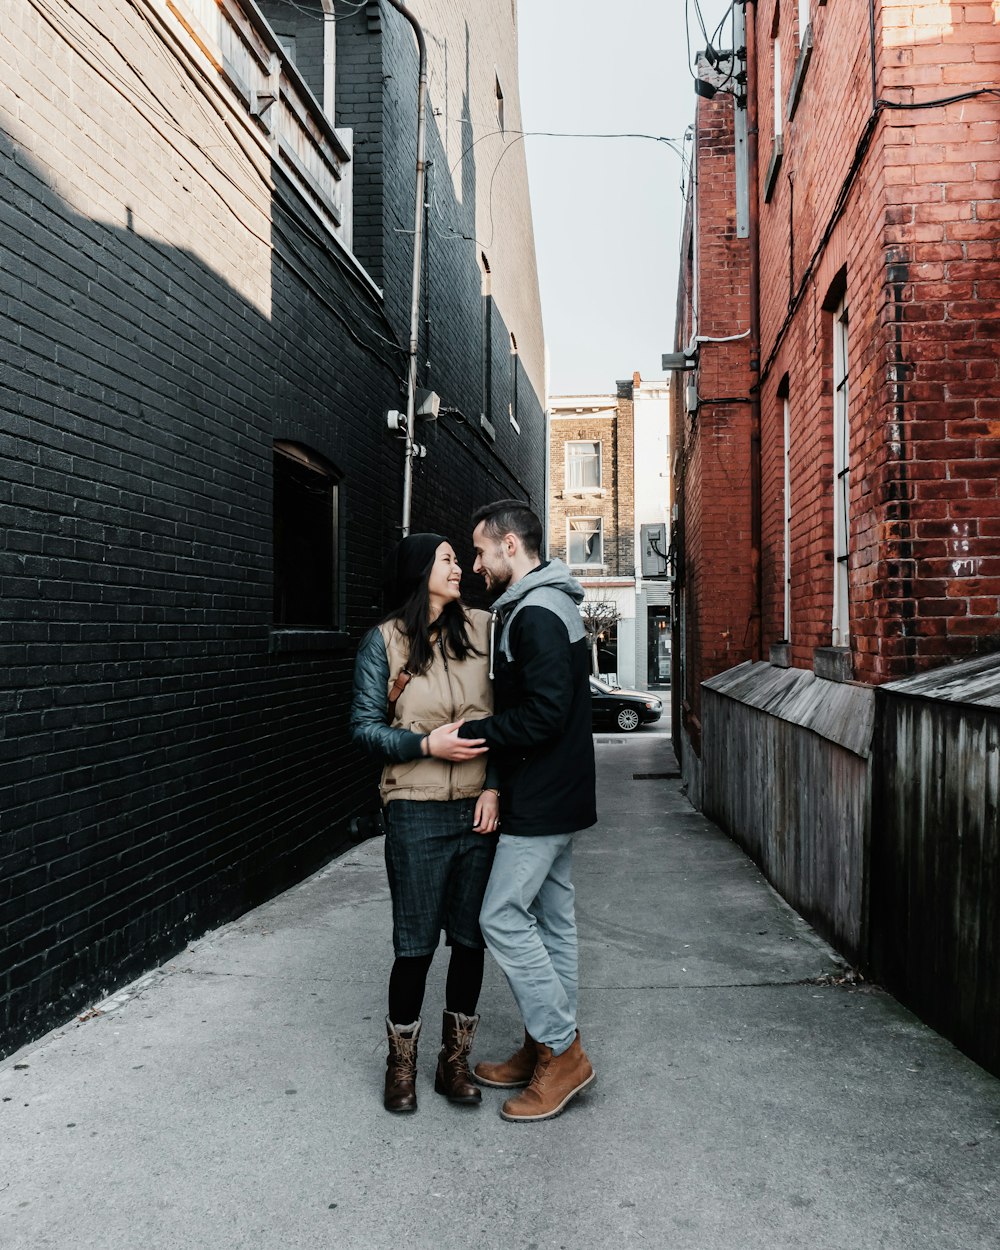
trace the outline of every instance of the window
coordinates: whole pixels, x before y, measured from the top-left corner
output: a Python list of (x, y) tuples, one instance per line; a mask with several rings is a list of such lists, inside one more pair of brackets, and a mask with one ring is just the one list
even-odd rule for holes
[(811, 57), (813, 46), (813, 38), (810, 17), (810, 0), (798, 0), (798, 51), (787, 102), (786, 111), (789, 120), (793, 117), (801, 94), (806, 73)]
[(786, 381), (784, 394), (782, 398), (783, 420), (783, 462), (784, 466), (783, 505), (784, 554), (783, 567), (783, 590), (784, 602), (783, 625), (783, 638), (786, 642), (791, 640), (791, 547), (790, 543), (791, 527), (791, 442), (790, 405)]
[(601, 445), (599, 441), (575, 441), (566, 443), (566, 489), (575, 490), (601, 487)]
[(798, 38), (800, 47), (805, 43), (807, 32), (810, 26), (810, 0), (798, 0)]
[(495, 79), (496, 107), (498, 127), (501, 132), (505, 132), (504, 97), (498, 75)]
[(780, 7), (776, 5), (772, 24), (773, 120), (772, 151), (764, 182), (764, 203), (770, 203), (776, 189), (778, 173), (782, 162), (783, 152), (783, 112), (781, 48), (779, 31)]
[(842, 299), (833, 314), (832, 326), (833, 340), (833, 492), (833, 540), (835, 568), (834, 577), (832, 640), (833, 646), (848, 646), (850, 641), (849, 616), (849, 520), (850, 466), (848, 316), (846, 302)]
[(339, 559), (338, 476), (333, 468), (313, 451), (294, 443), (275, 442), (273, 458), (273, 616), (275, 625), (296, 628), (334, 628), (338, 625), (339, 605)]
[(569, 518), (567, 539), (568, 563), (572, 566), (580, 567), (599, 566), (603, 564), (603, 539), (601, 518), (589, 518)]

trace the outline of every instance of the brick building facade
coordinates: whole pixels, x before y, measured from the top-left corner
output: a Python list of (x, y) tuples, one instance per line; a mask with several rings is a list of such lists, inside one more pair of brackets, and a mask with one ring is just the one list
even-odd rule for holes
[(698, 343), (698, 371), (676, 373), (670, 401), (670, 440), (675, 512), (671, 543), (674, 584), (674, 620), (672, 721), (675, 743), (692, 742), (696, 754), (700, 748), (702, 681), (752, 656), (753, 608), (751, 578), (750, 486), (746, 470), (750, 460), (749, 348), (747, 338), (749, 263), (747, 239), (738, 237), (736, 228), (733, 111), (731, 96), (698, 97), (691, 184), (697, 191), (697, 215), (692, 194), (685, 215), (675, 335), (679, 347)]
[[(666, 425), (667, 406), (664, 387), (644, 382), (637, 372), (630, 380), (618, 382), (615, 394), (551, 396), (549, 410), (549, 554), (565, 561), (584, 586), (588, 600), (607, 603), (621, 618), (607, 632), (598, 654), (600, 672), (628, 688), (657, 684), (657, 655), (650, 656), (650, 648), (660, 646), (659, 627), (668, 617), (665, 570), (654, 558), (651, 575), (644, 579), (641, 557), (642, 525), (665, 521), (667, 510), (667, 442), (657, 427)], [(657, 634), (650, 637), (650, 611)], [(637, 509), (637, 489), (642, 499)], [(637, 426), (643, 436), (637, 442)]]
[[(1000, 24), (989, 5), (875, 3), (871, 28), (865, 6), (763, 1), (748, 8), (751, 102), (758, 124), (758, 180), (749, 189), (759, 242), (759, 345), (701, 346), (692, 379), (699, 395), (695, 413), (674, 410), (678, 429), (687, 421), (689, 453), (677, 461), (682, 595), (687, 599), (684, 694), (695, 716), (699, 681), (745, 658), (766, 659), (834, 678), (879, 683), (1000, 645), (996, 420), (998, 236), (996, 222), (1000, 112), (989, 69), (1000, 54)], [(750, 241), (736, 238), (732, 94), (698, 102), (695, 238), (699, 259), (682, 284), (677, 346), (688, 344), (691, 298), (702, 307), (697, 332), (740, 333), (749, 325)], [(742, 402), (725, 410), (724, 431), (704, 429), (718, 414), (703, 399), (719, 387)], [(718, 304), (723, 314), (708, 332), (703, 311)], [(759, 401), (759, 441), (754, 431), (753, 397)]]
[(584, 586), (588, 600), (605, 604), (622, 618), (606, 630), (598, 649), (600, 673), (617, 680), (623, 670), (631, 678), (634, 671), (633, 636), (635, 618), (633, 476), (633, 407), (631, 382), (621, 382), (615, 395), (551, 396), (549, 407), (549, 555), (564, 560)]
[[(0, 323), (2, 672), (0, 958), (0, 1049), (7, 1050), (317, 865), (343, 841), (347, 820), (372, 804), (374, 772), (346, 742), (352, 663), (358, 637), (378, 617), (380, 559), (400, 532), (402, 453), (384, 413), (402, 405), (412, 243), (416, 57), (411, 29), (389, 5), (267, 6), (279, 27), (290, 12), (308, 24), (276, 33), (254, 7), (186, 0), (108, 6), (88, 0), (76, 5), (15, 5), (0, 28)], [(494, 134), (501, 78), (506, 125), (518, 129), (515, 7), (503, 0), (478, 5), (474, 22), (457, 3), (413, 3), (433, 39), (421, 382), (441, 395), (441, 415), (416, 434), (428, 451), (415, 470), (413, 526), (451, 534), (471, 570), (466, 519), (474, 506), (497, 494), (544, 500), (543, 346), (525, 166), (519, 146), (495, 169), (508, 140)], [(490, 136), (463, 157), (470, 134)]]
[[(779, 167), (774, 168), (775, 137), (761, 142), (761, 432), (763, 448), (781, 448), (787, 407), (790, 498), (783, 507), (782, 471), (776, 455), (765, 461), (762, 522), (764, 646), (786, 638), (793, 665), (810, 665), (818, 647), (843, 648), (845, 674), (876, 684), (1000, 644), (1000, 564), (997, 559), (997, 302), (1000, 256), (996, 219), (1000, 117), (991, 68), (1000, 54), (1000, 25), (989, 5), (916, 5), (886, 0), (876, 7), (873, 40), (866, 15), (850, 6), (806, 5), (788, 13), (774, 1), (757, 6), (759, 116), (773, 116), (774, 44), (795, 72), (780, 89), (783, 132)], [(787, 639), (781, 575), (785, 508), (789, 512), (790, 606)]]

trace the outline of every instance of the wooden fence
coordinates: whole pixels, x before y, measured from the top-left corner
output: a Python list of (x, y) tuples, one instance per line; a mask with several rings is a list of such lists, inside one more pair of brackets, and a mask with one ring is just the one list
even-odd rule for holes
[(993, 1072), (1000, 1072), (1000, 822), (1000, 661), (989, 656), (891, 684), (878, 690), (875, 743), (878, 766), (875, 774), (870, 899), (871, 970), (900, 1000)]
[(884, 985), (916, 1013), (994, 1073), (1000, 1069), (1000, 657), (988, 655), (877, 688), (825, 681), (805, 671), (746, 663), (703, 684), (702, 808), (749, 853), (778, 891), (854, 964)]
[(874, 693), (870, 687), (824, 681), (811, 672), (746, 663), (702, 684), (702, 809), (748, 852), (775, 887), (815, 928), (853, 962), (862, 963), (866, 945), (866, 890), (871, 778), (870, 752), (874, 715)]

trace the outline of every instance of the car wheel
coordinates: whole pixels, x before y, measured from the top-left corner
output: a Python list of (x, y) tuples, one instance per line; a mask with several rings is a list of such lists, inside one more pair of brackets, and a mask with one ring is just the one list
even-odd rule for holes
[(619, 730), (626, 732), (634, 731), (639, 726), (639, 714), (634, 708), (628, 707), (623, 707), (618, 711), (616, 721)]

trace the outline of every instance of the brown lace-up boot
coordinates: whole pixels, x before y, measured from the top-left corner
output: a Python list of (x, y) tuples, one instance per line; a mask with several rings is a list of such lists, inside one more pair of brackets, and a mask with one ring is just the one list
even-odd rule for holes
[(389, 1047), (385, 1082), (384, 1105), (386, 1110), (397, 1113), (414, 1112), (418, 1109), (415, 1085), (418, 1041), (421, 1023), (419, 1019), (414, 1023), (404, 1026), (397, 1026), (386, 1016), (386, 1025)]
[(559, 1114), (574, 1097), (595, 1081), (596, 1073), (582, 1048), (578, 1032), (573, 1042), (563, 1054), (555, 1056), (550, 1048), (542, 1043), (536, 1043), (538, 1055), (533, 1075), (527, 1088), (504, 1103), (500, 1113), (502, 1118), (509, 1121), (536, 1121), (551, 1118)]
[(482, 1062), (478, 1063), (474, 1070), (475, 1079), (481, 1084), (501, 1088), (515, 1088), (525, 1086), (530, 1082), (535, 1066), (537, 1055), (536, 1043), (525, 1030), (523, 1045), (506, 1060), (498, 1063)]
[(480, 1103), (482, 1095), (480, 1090), (473, 1080), (468, 1064), (468, 1058), (475, 1036), (480, 1017), (444, 1011), (442, 1022), (442, 1046), (439, 1054), (435, 1082), (435, 1091), (444, 1095), (452, 1102), (469, 1105)]

